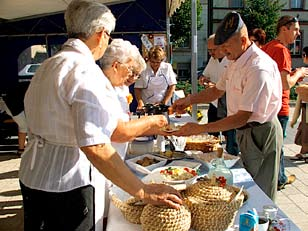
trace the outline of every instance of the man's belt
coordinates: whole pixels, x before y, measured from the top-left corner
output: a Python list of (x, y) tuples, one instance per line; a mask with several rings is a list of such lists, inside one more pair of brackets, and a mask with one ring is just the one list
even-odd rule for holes
[(250, 122), (243, 126), (239, 128), (236, 129), (239, 130), (244, 130), (244, 129), (257, 127), (265, 124), (269, 122), (261, 123), (257, 122), (253, 121), (254, 122)]

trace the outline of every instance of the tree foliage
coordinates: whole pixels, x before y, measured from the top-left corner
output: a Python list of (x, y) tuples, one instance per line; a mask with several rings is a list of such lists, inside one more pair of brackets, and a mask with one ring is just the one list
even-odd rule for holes
[[(170, 26), (171, 37), (171, 41), (174, 46), (177, 47), (190, 41), (189, 39), (191, 36), (191, 0), (186, 0), (180, 7), (173, 15), (170, 19), (171, 27)], [(201, 22), (202, 4), (201, 6), (200, 0), (197, 0), (197, 27), (198, 31), (203, 25)]]
[(266, 33), (266, 40), (269, 41), (276, 37), (276, 28), (277, 22), (280, 16), (280, 12), (285, 4), (281, 4), (279, 0), (244, 0), (244, 7), (238, 12), (241, 14), (242, 18), (247, 26), (248, 30), (251, 30), (255, 28), (262, 28)]

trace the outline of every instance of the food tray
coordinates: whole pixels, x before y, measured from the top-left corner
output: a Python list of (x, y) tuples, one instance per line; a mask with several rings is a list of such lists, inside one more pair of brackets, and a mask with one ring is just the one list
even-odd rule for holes
[[(163, 158), (164, 158), (168, 160), (174, 160), (186, 158), (188, 157), (186, 153), (181, 151), (168, 151), (170, 150), (167, 151), (162, 153), (160, 152), (154, 152), (153, 155)], [(170, 154), (171, 153), (173, 154)]]
[[(155, 169), (159, 167), (161, 167), (165, 165), (167, 161), (167, 159), (155, 155), (149, 154), (145, 154), (129, 159), (128, 159), (125, 161), (128, 166), (132, 169), (141, 173), (146, 174), (146, 173)], [(158, 161), (157, 163), (146, 166), (142, 166), (142, 165), (135, 163), (139, 160), (144, 160), (144, 158), (149, 158), (153, 160), (154, 159)]]

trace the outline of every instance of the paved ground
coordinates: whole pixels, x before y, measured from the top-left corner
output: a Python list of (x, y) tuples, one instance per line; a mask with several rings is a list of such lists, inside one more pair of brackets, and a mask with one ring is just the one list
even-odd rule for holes
[[(0, 231), (23, 231), (23, 221), (22, 198), (20, 194), (20, 190), (18, 180), (18, 173), (20, 158), (15, 154), (10, 151), (10, 149), (16, 149), (16, 140), (8, 140), (9, 145), (0, 145)], [(278, 193), (278, 199), (277, 204), (294, 222), (303, 231), (308, 230), (308, 164), (305, 164), (303, 161), (299, 162), (290, 161), (289, 158), (299, 152), (300, 147), (294, 144), (293, 140), (296, 133), (296, 129), (292, 129), (288, 126), (288, 134), (285, 143), (286, 168), (287, 174), (296, 174), (297, 180), (293, 185), (289, 185), (283, 190)]]

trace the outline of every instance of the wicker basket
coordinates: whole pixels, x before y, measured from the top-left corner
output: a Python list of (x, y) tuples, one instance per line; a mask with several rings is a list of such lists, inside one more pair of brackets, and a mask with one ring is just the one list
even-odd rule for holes
[(156, 206), (148, 204), (144, 208), (140, 219), (143, 231), (187, 231), (190, 229), (191, 221), (191, 214), (188, 208), (183, 204), (179, 210), (170, 208), (165, 206)]
[(143, 209), (145, 206), (145, 204), (141, 201), (133, 197), (124, 202), (122, 201), (113, 194), (111, 197), (111, 199), (114, 204), (117, 208), (119, 208), (123, 215), (126, 220), (134, 224), (141, 224), (140, 219)]
[(237, 187), (227, 185), (223, 187), (214, 184), (210, 181), (201, 181), (191, 186), (185, 191), (184, 195), (185, 199), (184, 198), (185, 203), (191, 211), (191, 227), (196, 230), (201, 231), (224, 231), (233, 224), (236, 215), (238, 210), (241, 206), (243, 202), (244, 196), (243, 192), (236, 200), (233, 200), (239, 190)]

